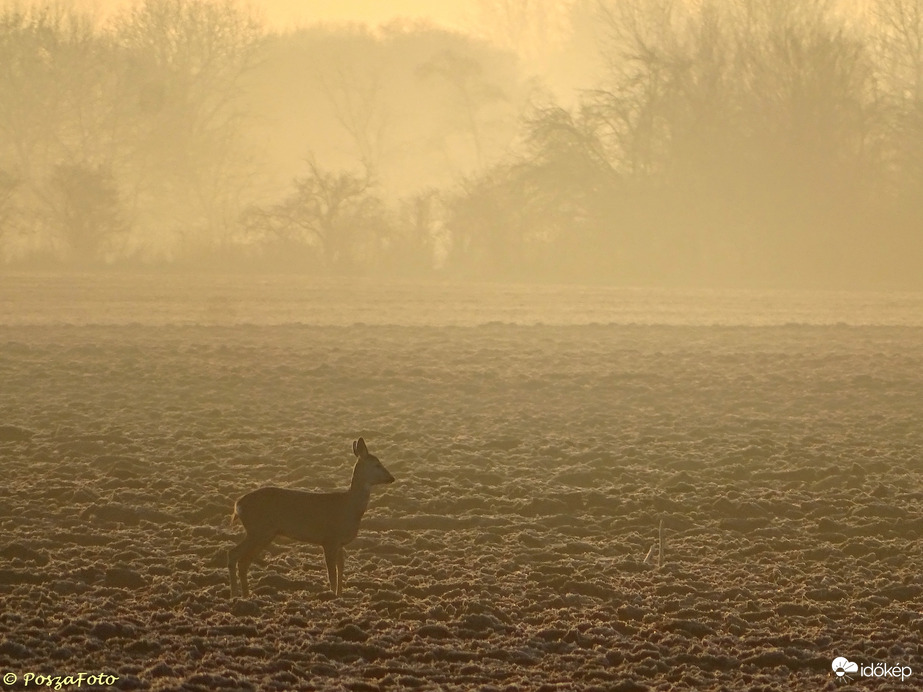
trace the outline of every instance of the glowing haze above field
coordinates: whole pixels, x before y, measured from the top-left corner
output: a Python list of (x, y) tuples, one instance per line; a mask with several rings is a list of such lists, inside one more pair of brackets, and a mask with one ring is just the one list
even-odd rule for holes
[[(923, 101), (923, 0), (453, 0), (50, 0), (0, 0), (9, 7), (0, 28), (0, 63), (18, 66), (0, 75), (0, 266), (201, 266), (342, 276), (377, 273), (388, 277), (722, 288), (923, 288), (923, 186), (921, 113)], [(42, 9), (17, 15), (17, 2)]]

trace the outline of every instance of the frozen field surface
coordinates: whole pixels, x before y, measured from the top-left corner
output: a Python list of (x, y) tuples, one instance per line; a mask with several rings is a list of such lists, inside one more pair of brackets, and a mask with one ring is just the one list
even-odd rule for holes
[[(817, 318), (735, 326), (650, 323), (641, 319), (554, 324), (554, 320), (456, 320), (419, 319), (289, 324), (255, 320), (231, 296), (199, 324), (154, 319), (155, 307), (135, 319), (53, 319), (7, 306), (0, 338), (0, 601), (0, 675), (23, 675), (97, 673), (117, 676), (116, 689), (168, 690), (408, 689), (837, 690), (832, 659), (910, 666), (913, 678), (852, 680), (863, 689), (917, 689), (923, 670), (923, 327), (912, 325), (851, 326)], [(229, 519), (234, 498), (263, 484), (330, 489), (348, 485), (351, 441), (361, 435), (398, 481), (374, 492), (358, 538), (347, 549), (346, 593), (331, 598), (319, 548), (280, 543), (250, 570), (251, 600), (230, 599), (223, 553), (244, 535)], [(662, 565), (645, 559), (663, 521), (666, 549)]]

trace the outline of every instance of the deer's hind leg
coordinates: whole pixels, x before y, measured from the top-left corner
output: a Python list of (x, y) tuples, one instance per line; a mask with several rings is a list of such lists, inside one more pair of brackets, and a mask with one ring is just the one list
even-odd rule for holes
[[(273, 541), (274, 535), (265, 536), (248, 534), (242, 542), (228, 551), (228, 565), (231, 587), (232, 598), (240, 592), (244, 598), (249, 598), (249, 590), (247, 574), (250, 565), (255, 558)], [(238, 590), (238, 576), (240, 588)]]

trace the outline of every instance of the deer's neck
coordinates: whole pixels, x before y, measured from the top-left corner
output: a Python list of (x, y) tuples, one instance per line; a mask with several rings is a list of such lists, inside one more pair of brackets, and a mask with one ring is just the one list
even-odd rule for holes
[(348, 492), (349, 500), (350, 514), (352, 514), (358, 519), (363, 515), (367, 508), (370, 496), (371, 487), (367, 484), (354, 477), (353, 478)]

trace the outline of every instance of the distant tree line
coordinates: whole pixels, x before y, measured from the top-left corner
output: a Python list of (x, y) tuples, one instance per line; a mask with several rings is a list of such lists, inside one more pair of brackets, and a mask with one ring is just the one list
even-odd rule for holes
[(852, 287), (923, 286), (923, 0), (878, 0), (861, 13), (845, 3), (822, 0), (588, 0), (571, 3), (583, 26), (596, 25), (603, 71), (575, 103), (564, 104), (530, 77), (513, 55), (472, 38), (423, 25), (394, 25), (383, 30), (319, 27), (279, 34), (267, 31), (235, 0), (147, 0), (104, 23), (62, 6), (0, 5), (0, 259), (14, 266), (80, 266), (138, 263), (424, 276), (435, 273), (465, 278), (653, 284)]
[(451, 261), (497, 274), (550, 275), (564, 279), (686, 284), (816, 286), (923, 285), (923, 40), (923, 3), (918, 0), (879, 0), (865, 15), (847, 14), (838, 4), (821, 0), (733, 0), (692, 3), (669, 0), (622, 0), (601, 6), (607, 75), (570, 110), (552, 103), (536, 107), (523, 122), (524, 139), (517, 155), (468, 182), (464, 194), (453, 196), (452, 236), (459, 249)]

